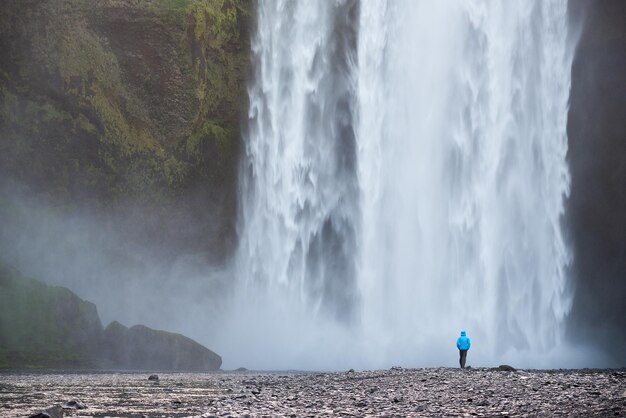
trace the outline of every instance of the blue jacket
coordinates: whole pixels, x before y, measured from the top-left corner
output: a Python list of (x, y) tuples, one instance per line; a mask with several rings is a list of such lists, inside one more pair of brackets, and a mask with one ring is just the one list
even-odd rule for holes
[(470, 343), (470, 339), (466, 336), (466, 332), (465, 331), (461, 331), (460, 337), (457, 339), (457, 343), (456, 344), (458, 349), (461, 350), (469, 350), (471, 344)]

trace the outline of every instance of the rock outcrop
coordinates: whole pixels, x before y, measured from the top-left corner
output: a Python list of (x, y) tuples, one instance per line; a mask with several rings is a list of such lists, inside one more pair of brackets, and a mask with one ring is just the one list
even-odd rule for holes
[(16, 270), (0, 263), (0, 367), (97, 367), (97, 352), (103, 330), (95, 305), (81, 299), (66, 288), (48, 286), (36, 280), (24, 277)]
[(49, 286), (36, 280), (24, 277), (16, 270), (0, 262), (0, 368), (106, 368), (139, 370), (206, 371), (219, 369), (222, 361), (220, 356), (189, 338), (179, 334), (155, 330), (139, 325), (128, 328), (115, 321), (104, 330), (94, 304), (83, 300), (66, 288)]
[(105, 328), (103, 342), (103, 358), (107, 367), (127, 369), (155, 370), (200, 371), (208, 371), (220, 369), (222, 361), (220, 356), (189, 338), (179, 334), (156, 330), (140, 325), (136, 325), (128, 328), (119, 323), (114, 321)]

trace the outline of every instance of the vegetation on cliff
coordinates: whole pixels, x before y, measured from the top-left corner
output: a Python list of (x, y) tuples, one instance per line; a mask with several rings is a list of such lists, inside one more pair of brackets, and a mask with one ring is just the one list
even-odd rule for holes
[[(250, 0), (160, 0), (149, 2), (130, 0), (105, 0), (93, 3), (82, 0), (10, 0), (4, 3), (0, 22), (0, 172), (5, 184), (70, 208), (81, 206), (108, 208), (130, 203), (159, 210), (161, 220), (183, 207), (192, 212), (190, 218), (201, 218), (209, 212), (220, 228), (221, 241), (233, 234), (237, 160), (240, 132), (240, 113), (245, 110), (245, 76), (248, 64)], [(198, 219), (206, 224), (212, 219)]]

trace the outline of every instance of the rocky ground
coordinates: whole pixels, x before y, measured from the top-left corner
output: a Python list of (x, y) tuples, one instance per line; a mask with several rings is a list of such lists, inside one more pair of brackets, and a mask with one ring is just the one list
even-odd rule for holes
[(393, 368), (389, 370), (333, 373), (265, 373), (241, 372), (202, 374), (160, 374), (158, 381), (148, 380), (149, 374), (131, 373), (42, 373), (0, 372), (0, 417), (30, 416), (43, 409), (73, 401), (84, 404), (85, 409), (63, 409), (64, 416), (132, 417), (235, 416), (519, 416), (626, 416), (626, 370), (577, 370), (537, 371), (521, 370), (510, 372), (481, 368), (463, 370), (446, 368), (410, 369)]

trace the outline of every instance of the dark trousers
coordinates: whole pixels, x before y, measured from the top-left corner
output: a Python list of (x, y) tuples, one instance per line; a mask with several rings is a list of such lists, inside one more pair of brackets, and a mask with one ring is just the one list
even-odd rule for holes
[(468, 350), (459, 350), (460, 356), (459, 363), (460, 361), (460, 366), (461, 368), (465, 368), (466, 359), (467, 353)]

